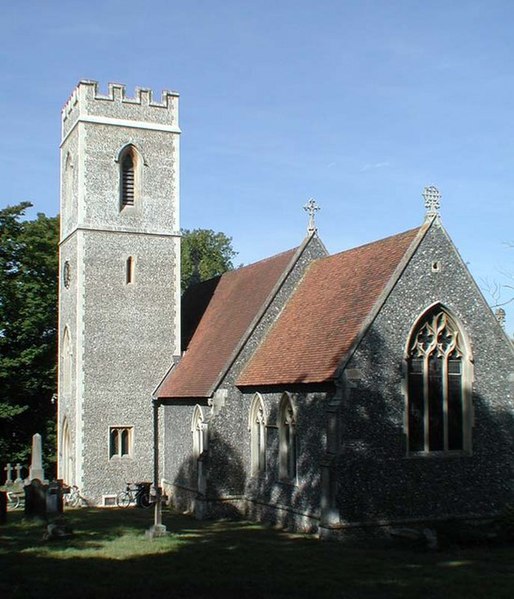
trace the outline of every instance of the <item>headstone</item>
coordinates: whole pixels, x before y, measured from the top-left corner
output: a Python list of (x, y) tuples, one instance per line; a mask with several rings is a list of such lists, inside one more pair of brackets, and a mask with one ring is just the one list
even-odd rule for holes
[(44, 473), (42, 463), (42, 446), (41, 435), (37, 432), (32, 439), (32, 458), (29, 473), (29, 480), (31, 481), (37, 479), (40, 481), (44, 481)]
[(22, 483), (23, 481), (21, 475), (21, 471), (22, 467), (20, 463), (17, 463), (15, 468), (16, 472), (16, 478), (14, 482), (17, 483)]
[(52, 481), (48, 486), (46, 492), (46, 510), (47, 514), (63, 514), (63, 502), (62, 481)]
[(34, 479), (29, 484), (24, 487), (25, 497), (25, 516), (28, 518), (37, 518), (46, 520), (47, 514), (47, 486), (42, 483), (39, 479)]
[(12, 484), (13, 482), (11, 478), (12, 470), (11, 464), (9, 463), (8, 462), (6, 466), (4, 469), (6, 472), (6, 477), (5, 484), (8, 485)]

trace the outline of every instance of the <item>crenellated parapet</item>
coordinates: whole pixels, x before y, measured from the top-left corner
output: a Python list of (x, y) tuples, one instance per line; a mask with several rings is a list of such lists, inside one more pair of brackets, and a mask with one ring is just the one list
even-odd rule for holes
[(144, 122), (146, 128), (151, 128), (153, 123), (155, 128), (179, 133), (178, 120), (178, 92), (164, 90), (161, 94), (160, 101), (154, 101), (152, 89), (136, 87), (134, 97), (127, 97), (125, 84), (109, 83), (107, 94), (100, 93), (98, 81), (81, 80), (64, 106), (62, 112), (62, 135), (63, 141), (78, 122), (83, 122), (125, 126), (134, 126), (138, 127)]

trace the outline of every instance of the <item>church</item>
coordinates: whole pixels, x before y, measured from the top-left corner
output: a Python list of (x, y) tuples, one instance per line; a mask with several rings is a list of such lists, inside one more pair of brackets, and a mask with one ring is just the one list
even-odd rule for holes
[(424, 188), (425, 217), (414, 229), (329, 256), (315, 228), (313, 201), (306, 206), (311, 216), (307, 235), (299, 246), (193, 286), (180, 297), (179, 153), (178, 94), (165, 91), (157, 102), (149, 89), (137, 89), (134, 97), (126, 97), (124, 86), (111, 84), (104, 96), (93, 81), (80, 81), (62, 112), (58, 453), (59, 476), (97, 505), (111, 505), (127, 481), (158, 481), (170, 503), (201, 518), (238, 516), (337, 538), (352, 530), (462, 518), (484, 518), (498, 513), (514, 499), (514, 347), (490, 309), (442, 224), (438, 189)]

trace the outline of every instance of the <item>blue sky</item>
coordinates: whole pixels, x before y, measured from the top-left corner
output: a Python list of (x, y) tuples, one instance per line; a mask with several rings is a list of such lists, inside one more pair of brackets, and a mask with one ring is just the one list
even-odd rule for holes
[[(509, 0), (293, 0), (187, 0), (140, 1), (126, 0), (26, 0), (22, 3), (0, 0), (0, 154), (1, 206), (29, 199), (37, 210), (52, 215), (58, 213), (60, 110), (79, 79), (98, 79), (104, 91), (108, 82), (126, 83), (129, 96), (136, 85), (180, 92), (181, 158), (181, 226), (209, 228), (231, 235), (240, 262), (247, 263), (299, 244), (306, 232), (307, 216), (301, 207), (313, 196), (321, 207), (317, 220), (320, 235), (332, 253), (420, 225), (424, 217), (423, 186), (436, 185), (442, 193), (442, 220), (477, 281), (502, 281), (502, 272), (514, 273), (513, 227), (514, 193), (514, 3)], [(508, 319), (508, 332), (514, 332), (514, 314)], [(514, 313), (514, 301), (506, 310)]]

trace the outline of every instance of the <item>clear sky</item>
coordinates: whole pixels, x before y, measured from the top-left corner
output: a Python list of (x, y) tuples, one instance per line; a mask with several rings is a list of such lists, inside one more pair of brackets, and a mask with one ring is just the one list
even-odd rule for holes
[[(240, 262), (248, 263), (299, 244), (306, 233), (307, 216), (301, 207), (313, 196), (321, 207), (317, 220), (320, 235), (331, 253), (418, 226), (424, 218), (422, 191), (426, 185), (436, 185), (442, 193), (442, 221), (481, 287), (485, 280), (502, 282), (502, 272), (514, 273), (513, 223), (514, 191), (514, 4), (511, 0), (212, 0), (82, 0), (0, 0), (0, 207), (28, 199), (38, 211), (53, 215), (58, 213), (60, 110), (80, 78), (98, 80), (104, 92), (108, 82), (125, 83), (129, 97), (136, 86), (175, 90), (180, 93), (181, 157), (181, 225), (185, 228), (210, 228), (231, 235)], [(514, 332), (514, 302), (504, 307), (509, 315), (507, 331)]]

